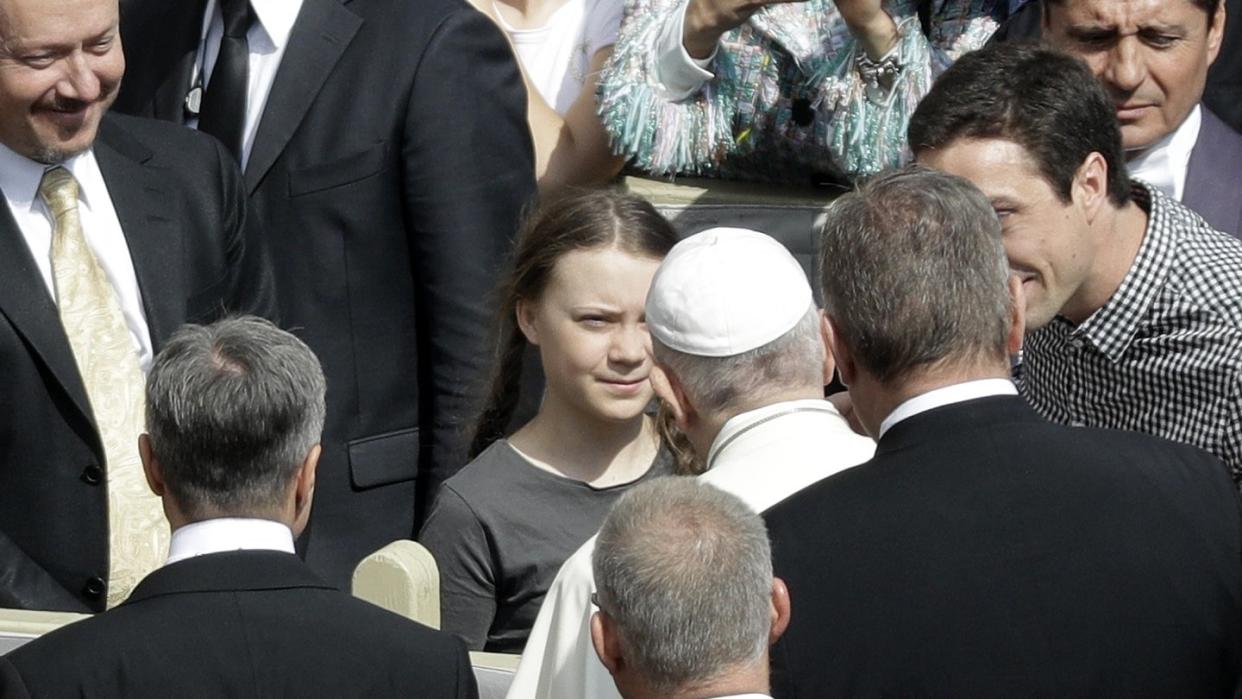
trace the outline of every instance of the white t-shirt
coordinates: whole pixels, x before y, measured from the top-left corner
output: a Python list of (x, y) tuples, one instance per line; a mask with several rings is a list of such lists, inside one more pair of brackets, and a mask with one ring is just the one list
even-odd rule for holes
[(512, 40), (517, 55), (530, 79), (546, 102), (560, 115), (564, 116), (589, 80), (588, 72), (591, 59), (599, 50), (615, 44), (623, 10), (623, 0), (569, 0), (552, 15), (543, 27), (517, 30), (511, 26), (496, 12), (500, 25)]

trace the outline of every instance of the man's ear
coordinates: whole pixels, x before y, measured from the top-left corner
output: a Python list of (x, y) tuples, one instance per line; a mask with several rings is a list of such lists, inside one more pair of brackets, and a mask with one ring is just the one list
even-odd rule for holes
[(166, 486), (162, 472), (162, 466), (152, 449), (149, 434), (143, 432), (138, 439), (139, 454), (146, 480), (151, 491), (157, 496), (162, 498), (166, 491)]
[(831, 317), (826, 312), (821, 315), (821, 337), (826, 349), (835, 361), (835, 367), (841, 378), (842, 383), (849, 386), (857, 376), (857, 367), (852, 356), (842, 340)]
[(1086, 158), (1076, 172), (1071, 185), (1071, 200), (1081, 208), (1088, 223), (1093, 223), (1108, 199), (1108, 187), (1109, 169), (1103, 155), (1097, 152), (1092, 152)]
[(653, 364), (649, 377), (653, 389), (657, 396), (664, 404), (671, 415), (675, 424), (684, 433), (688, 428), (690, 420), (695, 413), (694, 408), (688, 400), (680, 382), (675, 375), (668, 373), (658, 364)]
[(786, 630), (790, 621), (791, 605), (788, 589), (783, 580), (774, 576), (772, 588), (771, 611), (772, 621), (769, 636), (769, 645), (774, 644)]
[(526, 299), (519, 299), (515, 306), (515, 320), (520, 330), (531, 345), (538, 346), (538, 334), (535, 321), (536, 311), (536, 304), (528, 302)]
[(1219, 53), (1222, 43), (1227, 20), (1226, 1), (1221, 0), (1209, 26), (1206, 39), (1207, 61), (1209, 67), (1215, 61)]
[(1025, 308), (1026, 302), (1022, 283), (1017, 275), (1009, 275), (1008, 284), (1010, 299), (1010, 325), (1006, 348), (1008, 355), (1012, 356), (1017, 354), (1023, 345), (1025, 330)]
[(317, 444), (311, 448), (296, 474), (294, 488), (294, 520), (291, 528), (295, 537), (299, 536), (304, 530), (309, 520), (314, 492), (318, 462), (321, 454), (321, 446)]
[(597, 655), (602, 663), (611, 675), (615, 676), (624, 666), (624, 658), (613, 620), (602, 610), (594, 613), (590, 621), (591, 640)]
[(827, 321), (826, 313), (822, 309), (819, 311), (820, 321), (820, 337), (823, 350), (823, 384), (826, 386), (832, 383), (835, 376), (835, 362), (831, 347), (828, 342), (828, 334), (829, 330), (826, 329)]

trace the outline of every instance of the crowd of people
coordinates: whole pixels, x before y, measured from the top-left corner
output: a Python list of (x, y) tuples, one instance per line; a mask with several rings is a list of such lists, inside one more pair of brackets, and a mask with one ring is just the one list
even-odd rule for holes
[[(0, 0), (0, 483), (0, 608), (94, 613), (0, 657), (0, 696), (477, 696), (467, 649), (521, 654), (509, 699), (903, 696), (1234, 696), (1242, 691), (1242, 118), (1231, 12), (1236, 0), (379, 0)], [(693, 176), (847, 189), (821, 217), (812, 275), (773, 237), (738, 224), (681, 232), (648, 201), (611, 184), (620, 171), (651, 177)], [(350, 574), (363, 556), (402, 538), (422, 542), (439, 567), (442, 630), (432, 630), (349, 596)]]

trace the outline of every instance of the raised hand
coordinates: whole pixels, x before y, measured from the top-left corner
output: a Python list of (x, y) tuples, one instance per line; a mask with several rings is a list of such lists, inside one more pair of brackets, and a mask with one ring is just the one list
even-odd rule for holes
[(899, 38), (895, 21), (883, 10), (881, 0), (834, 0), (838, 11), (853, 34), (872, 60), (878, 60), (895, 46)]
[(802, 2), (806, 0), (690, 0), (687, 6), (683, 30), (683, 44), (690, 56), (697, 59), (704, 59), (711, 55), (720, 38), (724, 33), (741, 25), (753, 14), (768, 5), (792, 2)]

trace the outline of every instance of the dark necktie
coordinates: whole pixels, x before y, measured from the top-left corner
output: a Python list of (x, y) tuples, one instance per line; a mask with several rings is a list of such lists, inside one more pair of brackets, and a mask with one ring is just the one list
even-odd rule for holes
[(216, 136), (240, 162), (245, 118), (248, 74), (249, 50), (246, 36), (254, 17), (249, 0), (220, 0), (224, 29), (218, 54), (203, 100), (198, 129)]

